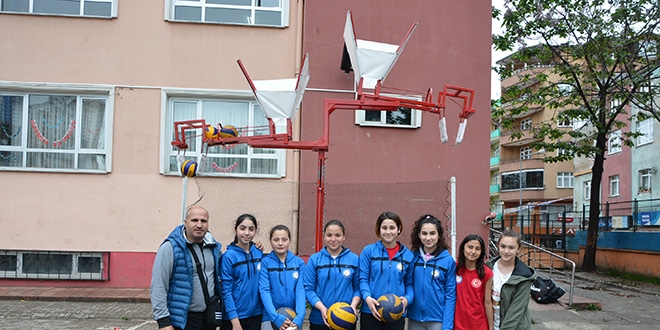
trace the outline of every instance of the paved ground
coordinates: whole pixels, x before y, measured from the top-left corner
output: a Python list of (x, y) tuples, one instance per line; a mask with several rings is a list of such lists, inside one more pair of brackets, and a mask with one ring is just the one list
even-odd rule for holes
[[(148, 301), (148, 290), (73, 289), (69, 288), (6, 288), (0, 288), (0, 329), (33, 330), (87, 329), (98, 330), (139, 330), (156, 329), (157, 325), (151, 318), (151, 307)], [(655, 285), (630, 283), (604, 276), (580, 273), (577, 277), (575, 292), (575, 303), (584, 307), (590, 304), (602, 303), (602, 312), (585, 309), (571, 310), (560, 304), (542, 305), (530, 301), (533, 323), (533, 330), (551, 330), (560, 329), (583, 330), (609, 329), (626, 330), (630, 329), (641, 330), (660, 329), (660, 286)], [(568, 284), (559, 279), (560, 284), (567, 289)]]

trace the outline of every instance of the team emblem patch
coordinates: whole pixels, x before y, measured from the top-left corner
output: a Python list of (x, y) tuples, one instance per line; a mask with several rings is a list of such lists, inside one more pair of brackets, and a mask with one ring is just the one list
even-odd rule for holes
[(256, 268), (258, 272), (259, 271), (261, 270), (261, 263), (258, 263)]
[(431, 273), (432, 277), (437, 278), (440, 274), (440, 272), (436, 269), (434, 269)]
[(296, 270), (292, 275), (293, 279), (296, 279), (297, 280), (299, 276), (299, 274)]
[(397, 263), (396, 268), (399, 272), (402, 272), (403, 270), (403, 264), (401, 263)]
[(342, 273), (343, 276), (347, 278), (350, 277), (351, 273), (352, 272), (348, 269), (345, 269)]
[(462, 283), (463, 278), (462, 277), (461, 275), (456, 275), (456, 283), (458, 284)]
[(476, 288), (480, 288), (482, 285), (482, 281), (480, 279), (476, 278), (471, 281), (471, 283), (472, 287)]

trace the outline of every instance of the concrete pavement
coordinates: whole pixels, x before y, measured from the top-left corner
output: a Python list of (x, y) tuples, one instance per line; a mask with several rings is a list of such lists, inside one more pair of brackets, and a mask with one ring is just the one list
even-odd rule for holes
[[(148, 289), (108, 289), (88, 288), (84, 289), (62, 288), (21, 288), (1, 287), (0, 292), (0, 329), (32, 330), (49, 329), (144, 330), (158, 327), (151, 317), (151, 306), (148, 300)], [(542, 305), (530, 300), (530, 308), (532, 312), (533, 330), (551, 330), (560, 329), (583, 330), (610, 329), (625, 330), (630, 329), (641, 330), (660, 329), (660, 285), (632, 283), (609, 277), (596, 274), (579, 273), (576, 277), (575, 296), (577, 310), (567, 309), (565, 305), (559, 304)], [(602, 311), (591, 310), (590, 303), (601, 303)], [(560, 278), (555, 278), (560, 285), (567, 289), (569, 285)], [(567, 301), (567, 294), (562, 300)]]

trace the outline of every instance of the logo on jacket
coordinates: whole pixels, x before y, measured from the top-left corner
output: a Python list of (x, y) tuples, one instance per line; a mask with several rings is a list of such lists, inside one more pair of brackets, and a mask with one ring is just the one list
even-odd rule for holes
[(258, 263), (256, 268), (258, 272), (259, 271), (261, 270), (261, 263)]
[(352, 272), (348, 269), (345, 269), (342, 273), (343, 276), (347, 278), (350, 277), (351, 273)]
[(475, 288), (480, 288), (482, 285), (482, 281), (480, 279), (476, 278), (471, 281), (471, 284), (474, 289)]
[(461, 275), (456, 275), (456, 283), (458, 284), (462, 283), (463, 278), (462, 277)]
[(432, 277), (437, 278), (440, 274), (440, 272), (436, 269), (434, 269), (431, 273)]
[(399, 272), (403, 272), (403, 264), (401, 263), (397, 263), (396, 268)]
[(297, 280), (299, 276), (299, 275), (298, 271), (296, 271), (292, 273), (292, 275), (293, 279)]

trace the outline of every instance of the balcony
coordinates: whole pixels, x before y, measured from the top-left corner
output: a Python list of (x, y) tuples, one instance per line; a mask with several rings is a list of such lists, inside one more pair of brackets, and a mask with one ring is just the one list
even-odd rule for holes
[(492, 184), (494, 185), (490, 185), (490, 193), (491, 195), (500, 193), (500, 185), (498, 184)]
[(500, 167), (500, 172), (504, 173), (507, 172), (518, 172), (522, 169), (523, 170), (536, 169), (545, 169), (545, 164), (540, 156), (539, 158), (536, 158), (520, 160), (519, 158), (506, 160), (502, 160)]
[(498, 168), (500, 163), (500, 156), (490, 157), (490, 167), (491, 169)]
[(500, 129), (496, 129), (496, 130), (491, 131), (490, 138), (491, 145), (493, 145), (499, 142), (500, 136)]

